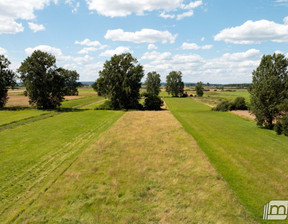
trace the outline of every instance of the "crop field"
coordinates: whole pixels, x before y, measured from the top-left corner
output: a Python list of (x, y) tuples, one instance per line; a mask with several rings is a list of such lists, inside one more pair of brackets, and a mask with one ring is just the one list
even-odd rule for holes
[(288, 189), (288, 180), (287, 176), (288, 170), (287, 165), (288, 159), (288, 139), (284, 136), (277, 136), (274, 131), (258, 128), (253, 121), (241, 118), (230, 113), (216, 112), (212, 111), (209, 107), (192, 99), (187, 98), (183, 99), (168, 98), (164, 100), (173, 114), (180, 122), (188, 133), (192, 135), (198, 144), (208, 157), (212, 164), (228, 184), (235, 193), (241, 204), (245, 206), (247, 212), (251, 212), (258, 222), (262, 222), (263, 205), (274, 199), (288, 198), (287, 187)]

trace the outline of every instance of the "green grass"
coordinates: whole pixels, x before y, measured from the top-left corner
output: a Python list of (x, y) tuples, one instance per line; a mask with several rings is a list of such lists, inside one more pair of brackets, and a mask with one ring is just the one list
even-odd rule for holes
[(81, 107), (86, 106), (97, 102), (105, 99), (104, 97), (94, 96), (88, 96), (90, 97), (86, 97), (72, 100), (62, 102), (60, 109), (61, 108), (83, 108)]
[(102, 111), (87, 110), (74, 112), (62, 113), (60, 115), (41, 120), (0, 132), (1, 145), (0, 146), (0, 218), (0, 223), (5, 223), (15, 219), (24, 212), (42, 194), (46, 192), (49, 188), (57, 179), (74, 161), (80, 153), (96, 140), (99, 134), (111, 126), (124, 112)]
[(254, 121), (248, 121), (230, 113), (216, 112), (212, 111), (209, 107), (198, 102), (192, 99), (176, 99), (170, 98), (165, 100), (169, 108), (173, 114), (181, 123), (188, 133), (194, 137), (201, 148), (209, 158), (211, 162), (228, 183), (246, 209), (254, 215), (260, 223), (262, 222), (263, 206), (271, 200), (287, 200), (288, 196), (288, 180), (287, 176), (288, 170), (288, 138), (284, 136), (277, 136), (274, 131), (267, 130), (258, 128)]
[(135, 111), (126, 113), (107, 132), (103, 133), (94, 144), (87, 148), (56, 182), (27, 209), (17, 221), (17, 223), (122, 223), (227, 223), (254, 223), (249, 218), (227, 185), (212, 166), (193, 138), (183, 130), (181, 124), (167, 111), (154, 112), (148, 111), (144, 112)]
[(0, 126), (5, 125), (22, 120), (28, 119), (34, 117), (39, 116), (50, 113), (49, 111), (38, 110), (34, 109), (23, 109), (18, 110), (0, 110)]

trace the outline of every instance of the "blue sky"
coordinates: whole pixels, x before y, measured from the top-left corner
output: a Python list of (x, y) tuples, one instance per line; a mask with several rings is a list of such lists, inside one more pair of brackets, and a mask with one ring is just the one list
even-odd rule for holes
[(288, 58), (288, 0), (157, 0), (88, 0), (84, 1), (72, 0), (0, 0), (0, 54), (5, 54), (12, 63), (11, 67), (16, 70), (24, 59), (36, 49), (46, 51), (55, 55), (59, 66), (78, 71), (81, 81), (94, 81), (98, 76), (98, 71), (102, 69), (103, 63), (113, 55), (125, 52), (131, 52), (144, 67), (146, 73), (150, 71), (156, 71), (161, 74), (162, 82), (171, 70), (182, 70), (184, 82), (237, 83), (251, 82), (251, 73), (258, 66), (263, 54), (284, 53)]

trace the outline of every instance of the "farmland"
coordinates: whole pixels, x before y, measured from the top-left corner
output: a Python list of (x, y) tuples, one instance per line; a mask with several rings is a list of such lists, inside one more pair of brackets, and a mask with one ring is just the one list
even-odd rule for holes
[(258, 128), (253, 121), (241, 118), (230, 113), (214, 112), (207, 106), (192, 99), (183, 99), (167, 98), (165, 100), (169, 108), (185, 129), (189, 133), (194, 137), (200, 147), (206, 154), (213, 165), (219, 173), (228, 183), (246, 209), (252, 213), (256, 219), (260, 222), (262, 215), (263, 205), (271, 200), (288, 197), (287, 191), (288, 181), (286, 175), (288, 171), (286, 167), (288, 155), (287, 145), (288, 141), (287, 137), (281, 136), (277, 136), (275, 132), (264, 129)]
[[(215, 112), (205, 105), (213, 100), (232, 99), (238, 96), (249, 96), (246, 90), (232, 92), (224, 91), (206, 91), (204, 97), (171, 98), (165, 92), (161, 92), (170, 111), (115, 111), (93, 110), (105, 101), (104, 97), (97, 96), (91, 89), (85, 88), (79, 90), (79, 96), (63, 102), (59, 110), (37, 110), (33, 106), (26, 107), (8, 106), (0, 111), (0, 168), (1, 201), (0, 206), (0, 223), (33, 223), (160, 223), (254, 223), (261, 222), (263, 207), (270, 200), (288, 198), (285, 190), (288, 186), (286, 165), (288, 156), (287, 137), (278, 136), (272, 131), (258, 128), (253, 120), (245, 119), (229, 113)], [(18, 92), (16, 97), (25, 97)]]

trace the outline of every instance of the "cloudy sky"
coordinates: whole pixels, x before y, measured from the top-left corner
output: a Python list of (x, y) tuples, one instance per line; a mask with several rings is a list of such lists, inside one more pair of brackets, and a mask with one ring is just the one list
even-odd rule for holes
[(12, 63), (12, 68), (16, 70), (24, 59), (36, 49), (46, 51), (55, 55), (57, 59), (57, 65), (78, 71), (81, 81), (94, 81), (98, 76), (98, 71), (102, 69), (103, 63), (113, 55), (125, 52), (131, 52), (144, 67), (146, 73), (150, 71), (156, 71), (160, 73), (163, 81), (168, 73), (173, 70), (182, 70), (184, 82), (237, 83), (251, 82), (251, 73), (258, 65), (263, 54), (271, 54), (280, 52), (288, 56), (288, 0), (160, 0), (34, 0), (0, 0), (0, 54), (5, 54)]

